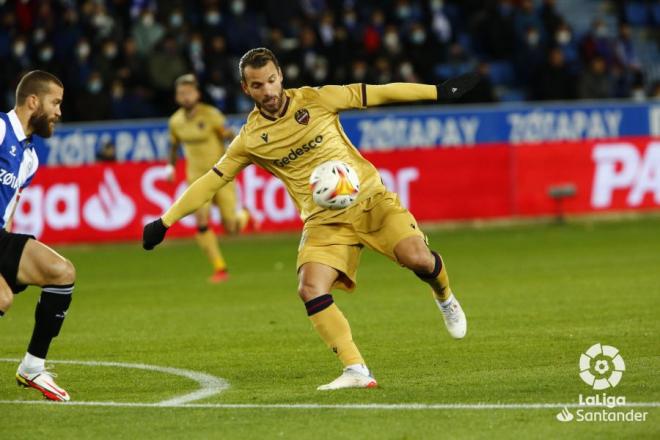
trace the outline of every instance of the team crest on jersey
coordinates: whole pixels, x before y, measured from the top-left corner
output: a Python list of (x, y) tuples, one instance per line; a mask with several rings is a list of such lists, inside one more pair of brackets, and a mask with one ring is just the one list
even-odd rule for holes
[(203, 130), (205, 126), (204, 122), (202, 121), (201, 120), (198, 124), (198, 128), (201, 130)]
[(306, 125), (308, 124), (310, 117), (308, 110), (303, 108), (304, 109), (301, 109), (297, 110), (294, 116), (295, 119), (299, 124)]
[(266, 144), (268, 141), (268, 134), (264, 132), (265, 133), (262, 133), (260, 137), (261, 137), (261, 138)]

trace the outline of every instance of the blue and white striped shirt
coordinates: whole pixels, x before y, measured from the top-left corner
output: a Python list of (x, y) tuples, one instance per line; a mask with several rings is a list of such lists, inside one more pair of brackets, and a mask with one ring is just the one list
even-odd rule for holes
[(19, 120), (14, 110), (7, 113), (0, 112), (0, 228), (4, 228), (15, 210), (19, 195), (21, 190), (29, 185), (38, 168), (38, 158), (33, 145), (26, 136)]

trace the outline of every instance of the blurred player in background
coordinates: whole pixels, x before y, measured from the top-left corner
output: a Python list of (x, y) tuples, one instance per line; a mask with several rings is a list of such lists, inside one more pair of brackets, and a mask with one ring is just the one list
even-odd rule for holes
[[(353, 340), (349, 324), (329, 293), (333, 287), (349, 291), (354, 289), (361, 250), (366, 245), (412, 271), (430, 286), (451, 337), (458, 339), (465, 337), (467, 326), (466, 317), (450, 287), (446, 269), (440, 256), (428, 248), (425, 237), (411, 213), (401, 205), (396, 194), (389, 192), (383, 184), (376, 168), (360, 154), (344, 134), (338, 115), (340, 110), (363, 108), (396, 102), (451, 99), (459, 97), (476, 85), (477, 75), (469, 74), (448, 81), (440, 85), (397, 83), (381, 85), (352, 84), (347, 86), (306, 87), (284, 90), (282, 86), (283, 76), (278, 62), (271, 50), (259, 48), (248, 51), (241, 59), (239, 66), (243, 91), (252, 98), (256, 106), (239, 133), (215, 167), (192, 185), (161, 218), (145, 226), (143, 247), (150, 250), (163, 239), (168, 228), (185, 215), (199, 208), (250, 163), (257, 164), (282, 180), (301, 214), (304, 226), (297, 259), (299, 294), (315, 329), (344, 365), (344, 372), (331, 383), (320, 386), (318, 390), (334, 390), (344, 388), (369, 388), (378, 386)], [(360, 178), (360, 192), (355, 203), (344, 210), (323, 209), (313, 202), (309, 182), (310, 173), (318, 164), (334, 159), (344, 161), (355, 169)]]
[(49, 400), (69, 401), (69, 394), (54, 382), (52, 373), (45, 368), (45, 361), (52, 339), (59, 334), (71, 301), (75, 278), (75, 269), (71, 262), (31, 236), (9, 232), (11, 221), (17, 205), (20, 193), (30, 183), (38, 168), (38, 160), (32, 141), (33, 134), (47, 139), (53, 134), (54, 126), (61, 116), (60, 108), (63, 98), (63, 86), (60, 80), (52, 74), (36, 70), (24, 75), (16, 88), (16, 107), (8, 113), (0, 113), (0, 319), (12, 305), (14, 295), (22, 291), (30, 284), (43, 287), (35, 312), (35, 325), (27, 351), (17, 370), (16, 379), (20, 385), (37, 389)]
[[(175, 99), (180, 108), (169, 118), (170, 148), (170, 159), (168, 167), (170, 180), (175, 180), (175, 167), (179, 145), (183, 145), (184, 154), (186, 161), (186, 178), (189, 185), (210, 170), (224, 153), (224, 141), (234, 137), (234, 133), (225, 126), (225, 117), (218, 109), (210, 105), (200, 102), (201, 96), (198, 83), (194, 75), (188, 73), (178, 78), (175, 83)], [(235, 234), (245, 228), (250, 218), (249, 212), (245, 209), (237, 210), (237, 200), (235, 186), (231, 184), (218, 190), (211, 200), (195, 211), (198, 232), (195, 239), (208, 257), (213, 267), (214, 273), (208, 280), (215, 283), (228, 279), (227, 266), (219, 247), (216, 236), (209, 224), (210, 203), (215, 203), (220, 211), (223, 225), (227, 234)]]

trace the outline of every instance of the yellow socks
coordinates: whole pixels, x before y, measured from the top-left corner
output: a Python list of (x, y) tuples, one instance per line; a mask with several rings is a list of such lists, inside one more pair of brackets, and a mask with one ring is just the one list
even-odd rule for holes
[(431, 252), (435, 259), (435, 267), (431, 273), (422, 273), (416, 272), (417, 276), (431, 286), (435, 298), (441, 303), (446, 301), (451, 297), (452, 293), (451, 289), (449, 285), (449, 280), (446, 268), (441, 257), (436, 252), (432, 251)]
[(350, 326), (343, 314), (335, 304), (330, 294), (326, 294), (313, 299), (305, 303), (308, 315), (315, 329), (325, 343), (338, 357), (344, 366), (356, 364), (365, 364), (364, 360), (352, 339)]
[(237, 232), (240, 232), (245, 230), (250, 220), (250, 214), (249, 212), (245, 207), (238, 212), (237, 217), (237, 223), (238, 225)]
[(220, 251), (216, 237), (213, 231), (207, 228), (199, 228), (199, 232), (196, 235), (196, 239), (199, 245), (206, 254), (214, 269), (214, 271), (222, 270), (226, 270), (226, 263)]

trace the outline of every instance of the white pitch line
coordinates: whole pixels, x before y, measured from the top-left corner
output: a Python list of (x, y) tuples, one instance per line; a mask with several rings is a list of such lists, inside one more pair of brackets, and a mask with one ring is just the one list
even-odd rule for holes
[[(153, 403), (103, 401), (105, 402), (83, 401), (56, 402), (29, 400), (0, 400), (0, 404), (14, 404), (72, 406), (111, 407), (170, 408), (231, 409), (273, 409), (296, 410), (331, 409), (342, 410), (514, 410), (537, 409), (588, 408), (607, 408), (603, 405), (580, 405), (576, 403), (408, 403), (394, 404), (382, 403), (360, 404), (277, 404), (187, 403), (215, 395), (229, 388), (229, 384), (226, 380), (211, 375), (190, 370), (144, 364), (139, 364), (116, 362), (65, 360), (55, 360), (48, 363), (129, 368), (153, 371), (185, 377), (197, 382), (202, 389), (190, 393), (159, 402)], [(643, 408), (653, 408), (660, 407), (660, 402), (630, 402), (616, 407)], [(20, 359), (12, 359), (0, 358), (0, 362), (20, 362)]]
[[(212, 375), (191, 370), (144, 364), (116, 362), (90, 361), (66, 360), (49, 360), (48, 363), (59, 364), (68, 364), (90, 366), (99, 366), (136, 369), (152, 371), (184, 377), (199, 383), (200, 389), (196, 391), (175, 397), (153, 404), (146, 404), (156, 406), (175, 406), (209, 397), (220, 393), (230, 387), (229, 383), (223, 379)], [(0, 358), (0, 362), (12, 362), (19, 363), (21, 359), (12, 359)]]
[[(204, 403), (196, 404), (192, 403), (184, 404), (141, 403), (121, 402), (95, 402), (89, 401), (83, 402), (70, 401), (66, 402), (30, 401), (0, 400), (0, 404), (28, 404), (64, 406), (122, 407), (159, 408), (186, 408), (209, 409), (268, 409), (301, 410), (329, 409), (342, 410), (519, 410), (577, 408), (607, 408), (602, 405), (581, 405), (574, 403), (512, 403), (508, 404), (488, 403), (463, 404), (459, 403), (442, 403), (374, 404), (244, 404), (222, 404)], [(630, 402), (615, 408), (660, 408), (660, 402)]]

